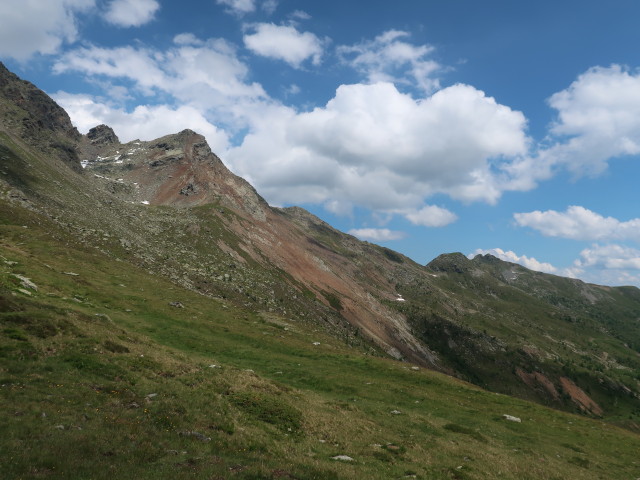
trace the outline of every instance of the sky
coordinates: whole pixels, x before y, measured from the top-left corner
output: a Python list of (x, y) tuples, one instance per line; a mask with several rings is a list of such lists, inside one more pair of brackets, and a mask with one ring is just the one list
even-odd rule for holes
[(12, 71), (43, 89), (67, 110), (75, 126), (83, 133), (102, 122), (112, 127), (122, 142), (153, 139), (188, 128), (204, 134), (213, 150), (233, 172), (247, 179), (274, 206), (300, 205), (342, 231), (398, 251), (425, 265), (441, 253), (490, 254), (532, 269), (606, 285), (640, 285), (640, 27), (640, 3), (636, 0), (577, 0), (522, 2), (510, 0), (364, 0), (180, 0), (2, 0), (0, 7), (0, 60)]

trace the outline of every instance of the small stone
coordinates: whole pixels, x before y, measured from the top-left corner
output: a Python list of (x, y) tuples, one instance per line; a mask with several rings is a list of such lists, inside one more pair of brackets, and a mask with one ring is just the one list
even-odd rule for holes
[(319, 346), (320, 344), (320, 342), (313, 342), (312, 344), (315, 346)]
[(207, 367), (210, 368), (218, 369), (223, 368), (220, 365), (212, 364)]
[(393, 410), (389, 413), (396, 415), (401, 414), (401, 412), (397, 410)]
[(412, 366), (411, 369), (411, 370), (418, 371), (420, 370), (420, 368), (416, 366)]
[(348, 461), (346, 462), (354, 461), (354, 459), (346, 455), (338, 455), (330, 458), (334, 459), (332, 460), (343, 461)]
[(64, 425), (56, 425), (54, 428), (59, 430), (63, 430), (65, 429)]
[(505, 420), (514, 422), (521, 423), (521, 419), (517, 417), (506, 414), (504, 414), (503, 417)]
[(159, 394), (155, 393), (151, 393), (151, 394), (146, 395), (146, 398), (151, 399), (157, 396)]
[(13, 276), (19, 280), (20, 280), (22, 288), (26, 289), (30, 289), (38, 292), (38, 288), (36, 284), (32, 282), (29, 278), (17, 274), (13, 274)]

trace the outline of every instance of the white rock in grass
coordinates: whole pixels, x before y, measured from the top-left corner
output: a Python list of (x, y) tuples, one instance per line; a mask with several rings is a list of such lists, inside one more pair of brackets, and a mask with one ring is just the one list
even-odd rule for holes
[(32, 282), (29, 278), (26, 277), (21, 275), (13, 274), (13, 276), (19, 280), (20, 280), (21, 284), (21, 286), (25, 289), (30, 289), (35, 291), (39, 290), (36, 284)]
[(334, 459), (332, 460), (343, 461), (348, 461), (346, 462), (354, 461), (354, 459), (346, 455), (338, 455), (330, 458)]
[(401, 412), (397, 410), (393, 410), (389, 413), (396, 415), (402, 414), (401, 413)]
[(514, 422), (521, 423), (521, 419), (517, 417), (506, 414), (503, 414), (503, 419)]

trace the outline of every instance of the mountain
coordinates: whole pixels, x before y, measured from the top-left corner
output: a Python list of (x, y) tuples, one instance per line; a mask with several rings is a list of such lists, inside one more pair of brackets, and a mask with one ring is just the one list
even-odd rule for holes
[[(553, 478), (552, 472), (581, 471), (575, 478), (595, 478), (610, 470), (639, 475), (631, 460), (640, 442), (633, 430), (640, 430), (640, 289), (605, 287), (531, 271), (488, 255), (469, 259), (458, 253), (442, 255), (424, 267), (397, 252), (345, 235), (300, 207), (272, 208), (246, 181), (230, 172), (198, 133), (188, 130), (151, 141), (121, 143), (113, 129), (101, 124), (82, 136), (72, 125), (67, 114), (44, 93), (0, 66), (0, 314), (2, 319), (3, 403), (17, 414), (3, 425), (10, 434), (2, 449), (13, 453), (15, 477), (53, 476), (61, 466), (49, 442), (59, 442), (69, 456), (77, 445), (104, 445), (99, 452), (85, 452), (87, 457), (130, 468), (128, 476), (148, 475), (138, 465), (147, 460), (154, 464), (148, 473), (227, 472), (242, 478), (383, 478), (414, 475), (426, 478), (502, 478), (492, 467), (499, 458), (511, 478)], [(356, 449), (362, 459), (340, 468), (329, 466), (343, 449)], [(69, 477), (98, 475), (78, 456)], [(439, 460), (423, 448), (423, 441), (436, 441), (443, 457)], [(571, 417), (512, 397), (583, 415)], [(523, 468), (507, 455), (515, 449), (523, 449)], [(472, 443), (490, 444), (487, 455), (479, 458)], [(558, 441), (558, 424), (577, 426)], [(515, 412), (526, 420), (506, 423), (501, 415)], [(588, 431), (611, 439), (604, 449)], [(125, 452), (125, 445), (140, 449), (141, 459)], [(31, 436), (47, 456), (27, 446)], [(456, 377), (507, 397), (478, 389), (451, 377)], [(57, 410), (60, 423), (51, 426), (47, 419)], [(278, 467), (272, 456), (286, 458), (287, 467)], [(292, 457), (290, 440), (301, 444)], [(617, 455), (627, 463), (613, 467)], [(104, 432), (122, 436), (120, 443)], [(268, 477), (259, 464), (269, 464)]]

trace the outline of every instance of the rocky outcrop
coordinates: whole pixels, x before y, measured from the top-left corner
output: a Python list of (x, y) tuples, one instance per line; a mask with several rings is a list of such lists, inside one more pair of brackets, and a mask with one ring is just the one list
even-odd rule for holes
[(85, 135), (92, 145), (100, 146), (111, 145), (119, 144), (120, 142), (113, 129), (106, 125), (102, 124), (89, 130), (89, 132)]
[(0, 63), (0, 101), (3, 105), (0, 121), (0, 128), (13, 132), (44, 153), (49, 154), (61, 159), (77, 172), (82, 171), (76, 148), (81, 140), (81, 135), (73, 125), (66, 111), (54, 102), (49, 96), (29, 82), (22, 80)]

